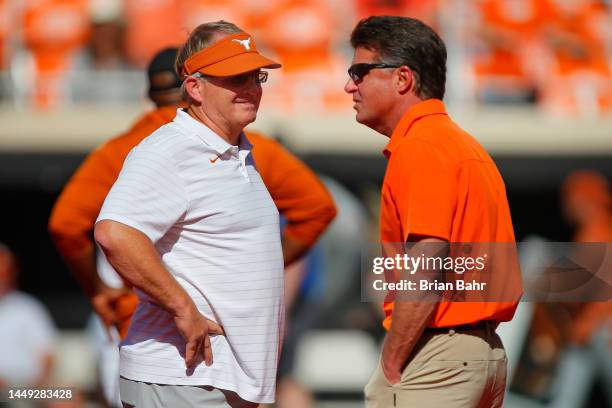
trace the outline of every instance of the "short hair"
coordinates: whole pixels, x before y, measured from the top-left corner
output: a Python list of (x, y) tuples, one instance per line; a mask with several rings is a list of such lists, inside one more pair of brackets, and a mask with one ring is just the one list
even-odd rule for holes
[(371, 16), (360, 21), (351, 34), (351, 44), (353, 48), (362, 47), (377, 52), (382, 62), (389, 64), (409, 67), (415, 75), (415, 95), (424, 100), (434, 98), (443, 99), (445, 92), (447, 54), (445, 44), (432, 28), (420, 21), (412, 18), (393, 16)]
[(180, 48), (177, 55), (175, 65), (175, 69), (177, 73), (181, 78), (183, 77), (182, 73), (184, 65), (187, 59), (196, 53), (206, 48), (212, 44), (216, 35), (220, 33), (229, 34), (243, 33), (245, 31), (234, 24), (223, 20), (213, 22), (205, 23), (198, 26), (190, 33), (188, 38), (186, 41)]
[(181, 95), (184, 100), (189, 100), (184, 87), (184, 80), (185, 76), (183, 72), (184, 64), (191, 56), (213, 44), (217, 34), (235, 34), (245, 32), (235, 24), (222, 20), (213, 22), (205, 23), (198, 26), (190, 33), (188, 38), (184, 44), (179, 48), (175, 63), (175, 70), (182, 82), (181, 89)]

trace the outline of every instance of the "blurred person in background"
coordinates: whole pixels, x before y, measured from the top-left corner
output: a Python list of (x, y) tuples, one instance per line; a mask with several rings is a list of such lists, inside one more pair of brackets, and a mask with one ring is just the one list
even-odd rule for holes
[[(446, 73), (446, 49), (444, 43), (432, 29), (418, 20), (400, 17), (385, 16), (362, 19), (350, 35), (354, 54), (345, 91), (352, 95), (357, 121), (391, 138), (384, 152), (388, 162), (382, 193), (380, 239), (385, 251), (385, 244), (410, 243), (410, 254), (432, 254), (432, 244), (436, 252), (448, 243), (465, 242), (498, 242), (515, 244), (514, 233), (503, 181), (493, 161), (477, 141), (449, 119), (443, 102)], [(422, 301), (418, 302), (394, 301), (395, 292), (389, 292), (384, 307), (386, 314), (384, 325), (388, 332), (383, 344), (380, 363), (365, 388), (366, 407), (416, 406), (423, 407), (502, 407), (506, 382), (506, 358), (503, 346), (495, 331), (498, 323), (512, 319), (520, 295), (520, 274), (517, 263), (499, 268), (503, 275), (494, 277), (497, 284), (510, 285), (499, 301), (475, 302)], [(387, 280), (393, 281), (399, 277), (388, 276)]]
[[(579, 294), (564, 302), (540, 302), (533, 305), (533, 316), (524, 348), (512, 384), (513, 391), (534, 399), (548, 401), (550, 406), (561, 404), (570, 407), (580, 407), (595, 403), (599, 395), (594, 391), (596, 382), (601, 382), (603, 391), (607, 394), (608, 404), (612, 403), (612, 305), (609, 301), (588, 301), (609, 299), (612, 282), (610, 272), (612, 268), (606, 256), (612, 237), (612, 219), (610, 187), (608, 180), (599, 172), (592, 170), (578, 170), (569, 174), (561, 185), (561, 205), (565, 220), (574, 230), (572, 239), (575, 245), (562, 245), (556, 256), (572, 262), (574, 277), (581, 277), (571, 283), (572, 275), (566, 275), (564, 289)], [(543, 251), (538, 257), (550, 259), (544, 265), (553, 264), (555, 255)], [(551, 275), (546, 272), (547, 286), (551, 285)]]
[(17, 290), (16, 285), (19, 272), (19, 266), (16, 257), (6, 245), (0, 243), (0, 351), (0, 388), (20, 386), (34, 388), (47, 387), (51, 385), (51, 376), (53, 372), (57, 333), (52, 320), (44, 305), (39, 301), (31, 296)]
[(66, 79), (66, 74), (73, 56), (87, 41), (89, 34), (89, 4), (87, 0), (41, 0), (22, 2), (18, 9), (22, 12), (13, 18), (22, 18), (23, 24), (23, 29), (21, 33), (26, 50), (26, 58), (15, 59), (15, 71), (19, 71), (19, 76), (26, 72), (25, 78), (19, 78), (18, 82), (22, 87), (27, 87), (26, 91), (31, 98), (32, 105), (38, 109), (45, 110), (56, 108), (61, 104), (67, 88)]
[(562, 207), (566, 220), (575, 228), (573, 240), (577, 242), (612, 242), (612, 194), (608, 180), (599, 172), (592, 170), (579, 170), (570, 174), (565, 180), (562, 186)]
[(130, 71), (125, 52), (125, 26), (122, 20), (122, 3), (116, 0), (92, 0), (89, 7), (90, 25), (90, 33), (87, 43), (74, 57), (68, 75), (70, 101), (75, 104), (87, 102), (94, 104), (125, 102), (140, 102), (142, 97), (140, 83), (141, 77), (139, 72)]
[[(572, 173), (565, 179), (562, 188), (562, 207), (566, 219), (574, 228), (574, 243), (612, 243), (612, 194), (608, 180), (602, 174), (592, 170), (580, 170)], [(577, 303), (566, 305), (574, 310), (572, 321), (566, 329), (567, 337), (574, 343), (580, 345), (587, 345), (601, 329), (609, 329), (612, 322), (612, 302), (592, 302), (588, 303)], [(592, 258), (595, 254), (587, 252), (585, 256)], [(581, 250), (590, 251), (587, 246)], [(591, 251), (597, 251), (592, 246)], [(609, 271), (606, 276), (611, 277)]]
[(570, 275), (566, 275), (567, 282), (564, 287), (578, 292), (579, 296), (572, 296), (569, 302), (540, 302), (535, 305), (533, 318), (524, 352), (513, 382), (513, 388), (524, 395), (551, 401), (551, 406), (558, 402), (572, 407), (586, 406), (589, 402), (594, 403), (597, 396), (593, 391), (596, 382), (600, 382), (610, 405), (612, 398), (612, 303), (608, 301), (588, 301), (609, 299), (612, 292), (611, 267), (607, 255), (612, 237), (612, 220), (610, 186), (608, 181), (601, 173), (591, 170), (578, 170), (568, 174), (561, 187), (561, 204), (565, 221), (574, 228), (573, 239), (574, 245), (564, 247), (573, 263), (575, 276), (585, 275), (572, 284)]
[[(90, 154), (65, 187), (52, 212), (49, 224), (50, 233), (58, 249), (90, 298), (95, 311), (100, 315), (106, 325), (116, 325), (121, 337), (125, 337), (133, 313), (139, 301), (134, 293), (123, 288), (123, 282), (101, 255), (96, 266), (95, 247), (91, 238), (94, 223), (106, 195), (119, 174), (123, 161), (130, 150), (156, 129), (171, 121), (176, 115), (176, 109), (184, 105), (180, 90), (181, 82), (173, 67), (178, 49), (170, 48), (158, 52), (148, 66), (149, 97), (158, 107), (138, 120), (130, 131), (111, 140)], [(257, 168), (279, 211), (287, 221), (283, 231), (283, 252), (285, 264), (289, 265), (307, 251), (335, 216), (336, 210), (330, 195), (312, 171), (275, 141), (256, 133), (247, 131), (247, 136), (254, 147), (252, 151)], [(110, 404), (118, 405), (118, 367), (112, 367), (116, 357), (117, 342), (110, 342), (110, 349), (104, 355), (102, 363), (111, 367), (101, 369), (107, 373), (102, 379), (105, 396)], [(301, 281), (302, 275), (291, 273), (286, 275), (287, 285)]]

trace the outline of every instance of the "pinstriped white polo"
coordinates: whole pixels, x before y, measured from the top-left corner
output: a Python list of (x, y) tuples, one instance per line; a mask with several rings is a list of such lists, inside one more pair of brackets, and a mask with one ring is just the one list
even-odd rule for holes
[(279, 226), (279, 214), (254, 165), (248, 140), (242, 134), (240, 146), (233, 146), (183, 111), (179, 109), (174, 121), (160, 128), (131, 151), (116, 182), (107, 196), (98, 219), (114, 220), (140, 230), (149, 237), (160, 254), (164, 265), (192, 298), (202, 314), (224, 326), (227, 335), (211, 337), (214, 364), (208, 368), (201, 360), (195, 369), (186, 369), (183, 355), (185, 343), (175, 326), (172, 316), (141, 292), (137, 291), (140, 301), (127, 336), (120, 346), (120, 374), (128, 379), (161, 384), (190, 385), (208, 385), (237, 392), (245, 400), (266, 403), (274, 401), (276, 369), (279, 357), (283, 320), (283, 265)]

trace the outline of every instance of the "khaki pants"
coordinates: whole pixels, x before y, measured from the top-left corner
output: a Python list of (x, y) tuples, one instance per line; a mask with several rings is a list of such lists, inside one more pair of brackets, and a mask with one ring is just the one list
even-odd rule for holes
[(467, 408), (502, 407), (506, 381), (506, 369), (507, 361), (504, 348), (492, 325), (488, 325), (484, 328), (458, 331), (451, 329), (447, 331), (431, 332), (426, 331), (418, 342), (403, 372), (399, 383), (391, 385), (384, 376), (380, 362), (365, 389), (366, 408), (408, 407), (429, 408), (439, 407), (448, 408), (463, 407)]

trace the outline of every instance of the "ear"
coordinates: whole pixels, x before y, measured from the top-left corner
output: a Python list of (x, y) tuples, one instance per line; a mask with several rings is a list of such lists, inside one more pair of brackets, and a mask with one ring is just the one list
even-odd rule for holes
[(200, 81), (196, 78), (192, 76), (187, 76), (184, 81), (183, 85), (186, 93), (189, 98), (190, 99), (195, 102), (200, 103), (202, 102), (202, 97), (200, 93), (200, 89), (199, 88), (201, 85)]
[(411, 91), (415, 82), (415, 78), (413, 73), (411, 69), (404, 65), (398, 68), (397, 69), (397, 89), (400, 94), (404, 94)]

